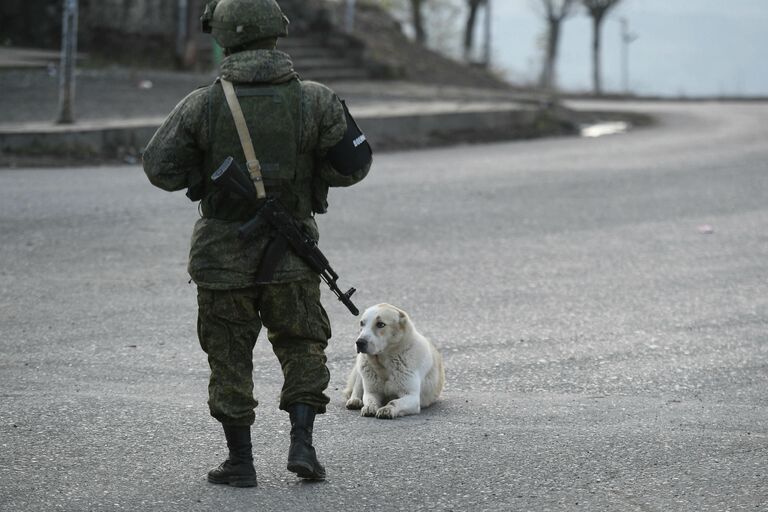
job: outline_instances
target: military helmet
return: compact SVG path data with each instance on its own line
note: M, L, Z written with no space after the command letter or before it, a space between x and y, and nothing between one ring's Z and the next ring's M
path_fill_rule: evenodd
M203 32L210 33L220 46L224 48L233 48L256 40L281 37L287 36L287 26L289 22L275 0L215 0L207 3L201 19Z

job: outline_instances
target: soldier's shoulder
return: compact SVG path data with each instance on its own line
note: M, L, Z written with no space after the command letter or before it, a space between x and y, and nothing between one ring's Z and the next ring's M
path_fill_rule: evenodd
M177 110L192 111L206 107L210 95L209 93L211 89L216 83L215 82L210 84L201 86L191 91L178 103L176 108Z
M216 83L215 81L214 83L201 86L195 89L188 94L182 101L182 103L187 104L191 106L206 103L209 96L210 90Z
M301 83L302 92L306 98L308 97L317 101L330 101L336 99L336 93L329 87L321 83L309 80L302 80Z

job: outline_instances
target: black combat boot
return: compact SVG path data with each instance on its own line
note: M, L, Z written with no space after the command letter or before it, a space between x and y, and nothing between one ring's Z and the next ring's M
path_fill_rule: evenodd
M228 458L216 468L208 472L207 478L209 482L216 484L227 484L237 487L252 487L257 485L257 479L253 463L250 427L246 426L223 426L229 452Z
M324 467L318 461L315 450L312 445L312 436L315 410L311 405L299 404L291 404L288 408L292 428L290 433L291 441L288 457L287 469L297 474L300 478L316 480L324 480L326 475Z

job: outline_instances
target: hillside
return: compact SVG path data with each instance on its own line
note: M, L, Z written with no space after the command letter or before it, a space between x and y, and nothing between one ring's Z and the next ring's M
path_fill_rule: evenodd
M446 57L411 41L404 35L398 22L380 7L365 3L360 5L355 22L356 34L363 42L366 48L366 57L393 72L393 77L422 83L499 88L506 88L511 86L486 69L468 65Z
M301 37L309 35L321 35L328 45L332 46L339 52L355 58L367 70L372 78L405 80L419 83L494 88L512 88L509 84L485 69L468 65L451 59L411 41L402 31L399 22L380 6L367 2L357 2L355 29L352 34L345 34L340 24L345 15L343 2L332 3L325 0L281 0L281 5L291 21L290 36Z

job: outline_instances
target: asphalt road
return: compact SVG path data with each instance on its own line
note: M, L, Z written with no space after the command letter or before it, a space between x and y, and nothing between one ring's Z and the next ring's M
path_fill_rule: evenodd
M439 403L417 416L388 421L365 418L344 409L340 392L354 357L355 319L327 293L326 303L335 330L329 351L332 403L316 426L316 446L330 476L325 483L303 484L284 469L288 445L288 415L277 410L280 368L264 339L253 353L259 406L253 440L259 487L235 489L207 484L203 475L226 455L219 425L206 414L207 364L195 336L195 291L185 272L188 238L197 212L181 193L168 194L150 186L139 168L0 170L0 509L32 511L469 510L704 511L768 510L768 122L768 104L647 104L626 106L659 115L659 126L599 139L564 138L378 155L371 176L357 187L333 191L331 212L321 219L321 244L346 286L355 285L360 307L387 300L409 311L418 327L443 350L448 384Z

